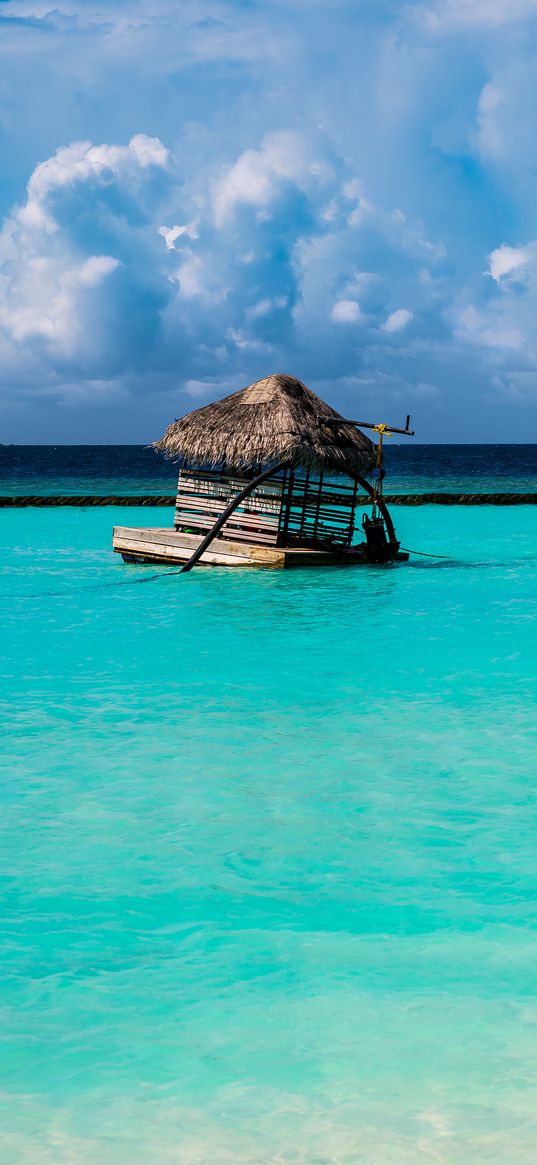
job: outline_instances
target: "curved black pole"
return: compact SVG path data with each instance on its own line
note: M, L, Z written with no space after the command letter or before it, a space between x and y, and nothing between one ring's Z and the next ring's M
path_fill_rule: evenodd
M234 511L247 496L254 491L256 487L268 478L280 471L289 467L292 462L288 460L266 470L250 481L228 505L219 517L211 529L196 549L189 560L181 569L180 573L189 572L198 561Z
M377 504L386 524L390 544L396 552L399 548L400 544L397 538L392 519L388 509L382 497L376 497ZM345 472L350 476L374 499L375 497L375 492L373 488L367 480L359 475L346 470Z

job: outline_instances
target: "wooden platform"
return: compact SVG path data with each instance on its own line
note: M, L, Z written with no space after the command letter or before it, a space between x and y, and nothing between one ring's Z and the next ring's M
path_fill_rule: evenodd
M238 542L216 538L199 562L207 564L244 567L251 566L278 568L331 565L338 563L362 565L367 561L360 551L334 552L301 548L289 548ZM113 529L113 550L122 554L125 562L176 564L180 565L187 561L201 541L201 536L177 532L168 528L138 528L118 526Z

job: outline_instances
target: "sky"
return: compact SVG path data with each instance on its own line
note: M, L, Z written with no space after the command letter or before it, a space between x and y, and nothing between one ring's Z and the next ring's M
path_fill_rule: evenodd
M537 0L172 0L0 0L0 441L18 443L147 443L159 437L170 420L275 371L294 374L346 415L401 425L410 411L419 441L537 441Z

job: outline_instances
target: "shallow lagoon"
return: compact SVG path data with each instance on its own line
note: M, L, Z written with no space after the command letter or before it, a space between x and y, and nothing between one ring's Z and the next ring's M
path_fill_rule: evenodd
M419 558L393 569L334 568L312 573L205 570L129 585L155 570L125 566L108 550L113 522L169 524L169 510L13 510L2 512L0 677L4 694L3 743L9 762L2 794L4 901L2 1111L3 1165L192 1165L271 1162L352 1165L534 1165L537 1141L537 1009L534 986L537 957L535 756L537 507L394 510L403 545L451 556L448 561Z

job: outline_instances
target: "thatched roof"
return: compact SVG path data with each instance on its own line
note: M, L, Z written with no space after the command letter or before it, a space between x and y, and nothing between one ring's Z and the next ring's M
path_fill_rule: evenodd
M155 448L174 460L193 466L227 466L237 470L269 466L288 459L295 465L315 470L326 469L341 472L367 473L374 465L374 446L366 436L350 424L325 425L322 418L337 418L341 415L317 396L295 377L283 374L274 374L209 405L189 413L171 424Z

